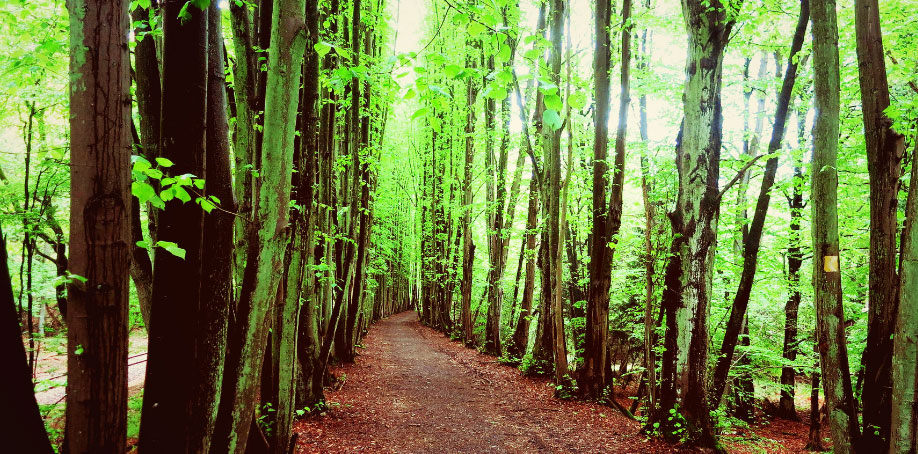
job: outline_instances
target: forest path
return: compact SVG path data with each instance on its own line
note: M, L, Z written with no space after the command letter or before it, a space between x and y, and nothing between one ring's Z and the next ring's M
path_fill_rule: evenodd
M322 416L307 419L297 424L299 453L321 452L424 453L530 453L534 452L633 453L676 452L673 447L649 441L638 434L638 424L619 415L611 408L594 404L553 399L553 390L545 380L522 377L516 369L498 364L494 358L465 347L420 324L414 312L405 312L375 323L364 341L366 346L355 363L334 370L339 374L346 374L346 381L340 390L326 393L332 408Z

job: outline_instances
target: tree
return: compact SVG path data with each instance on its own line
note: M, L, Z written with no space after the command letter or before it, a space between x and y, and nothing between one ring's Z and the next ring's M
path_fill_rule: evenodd
M918 334L918 292L916 286L918 275L918 233L915 223L918 218L918 185L912 184L909 191L906 209L906 224L902 234L901 285L895 329L891 376L892 380L890 438L890 454L903 454L913 452L918 448L918 415L914 412L918 401ZM913 152L912 173L912 181L918 181L918 166L915 161L918 155Z
M777 102L774 126L768 148L769 157L760 187L760 192L751 224L748 230L743 236L743 270L730 314L713 378L710 398L713 406L717 406L724 392L737 341L741 332L746 324L747 310L757 266L760 243L770 202L771 194L778 168L778 158L776 154L781 148L797 73L798 55L802 47L809 18L809 0L801 0L797 25L793 38L782 85Z
M0 404L0 434L8 443L8 448L22 453L50 454L54 452L44 425L34 393L31 373L20 333L19 319L16 309L8 263L6 238L0 228L0 317L3 323L0 328L3 338L0 347L0 361L12 368L4 376L3 386L10 391L3 393Z
M714 435L709 411L707 369L709 338L707 320L711 294L713 247L716 236L716 220L720 198L718 188L720 151L722 140L721 84L723 55L741 3L704 2L683 0L682 7L685 25L689 38L686 78L683 94L684 119L677 144L676 166L679 176L679 192L675 209L670 215L673 231L678 237L673 246L674 256L668 265L663 304L667 309L667 335L663 379L672 383L663 386L658 420L665 422L676 401L677 389L684 393L679 411L686 420L689 438L699 445L720 449Z
M586 335L584 349L584 372L581 379L584 393L593 397L600 397L607 383L606 370L609 300L609 288L611 279L610 212L615 208L607 206L606 193L609 179L607 175L608 129L610 106L610 80L611 40L610 33L612 6L611 0L601 0L596 3L595 26L594 74L595 107L593 151L592 214L593 225L590 270L590 284L586 315ZM616 166L613 178L620 183L619 176L624 170L618 168L618 156L616 152ZM625 11L630 11L630 0L623 0L626 6ZM628 51L623 45L623 54ZM624 95L621 103L626 104ZM620 217L621 205L617 213ZM627 73L623 70L623 79ZM623 33L623 38L629 33Z
M837 200L837 153L839 134L839 66L836 9L834 0L814 0L812 6L814 90L814 104L816 115L813 130L814 151L812 164L811 187L812 234L814 262L813 276L817 321L817 335L829 422L835 453L850 453L859 434L851 384L845 336L845 318L843 309L839 255Z
M69 453L120 454L125 451L127 415L127 342L130 251L130 172L131 138L130 134L129 59L127 52L128 19L126 2L89 0L68 2L71 27L70 80L71 179L70 272L74 276L68 288L68 360L66 448Z
M890 99L880 23L879 3L875 0L857 0L855 4L855 26L861 99L870 184L870 244L869 305L867 346L864 351L863 416L863 436L858 440L857 452L886 452L889 448L892 387L891 377L893 338L898 301L898 277L896 272L897 232L897 210L901 161L904 151L904 137L893 129L892 120L883 113L890 105Z
M249 254L236 311L236 325L228 334L227 349L233 353L226 361L227 379L224 384L211 453L244 453L255 407L255 389L258 383L266 345L268 324L266 318L273 306L277 293L287 243L288 207L291 186L293 146L302 62L305 54L305 0L275 0L272 13L271 42L269 49L266 93L264 138L260 164L261 188L258 195L253 226L249 230Z

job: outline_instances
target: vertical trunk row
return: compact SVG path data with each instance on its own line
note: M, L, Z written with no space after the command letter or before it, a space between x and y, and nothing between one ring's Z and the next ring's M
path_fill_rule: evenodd
M253 225L250 229L249 251L236 314L237 320L235 332L231 332L228 341L230 349L239 355L226 365L232 379L225 384L212 453L244 453L255 406L255 390L258 385L269 325L266 321L277 295L287 242L289 199L293 166L292 161L296 114L302 64L305 52L306 34L304 28L305 0L276 0L272 13L271 44L269 48L263 147L260 164L261 184L255 209Z

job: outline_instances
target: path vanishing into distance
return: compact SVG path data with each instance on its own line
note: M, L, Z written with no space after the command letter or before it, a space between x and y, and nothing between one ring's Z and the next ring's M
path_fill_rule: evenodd
M403 312L374 324L355 363L338 368L333 372L346 378L340 389L326 394L332 407L322 416L308 418L297 423L298 453L372 452L377 453L529 453L534 452L629 453L681 452L672 446L650 441L638 434L639 424L620 415L612 408L594 404L553 399L553 389L546 380L523 377L515 368L498 364L495 358L465 347L420 324L414 312Z

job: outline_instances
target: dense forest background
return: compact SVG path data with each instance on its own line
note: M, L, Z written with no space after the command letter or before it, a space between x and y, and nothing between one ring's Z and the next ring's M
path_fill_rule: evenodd
M641 421L644 435L720 451L719 434L772 418L809 419L808 448L861 453L906 453L918 450L918 266L916 176L918 166L918 4L906 0L613 1L202 0L68 1L7 1L0 5L0 221L7 268L0 276L4 364L15 365L3 427L24 451L125 452L125 433L145 452L289 452L295 444L294 419L325 410L325 388L336 381L328 366L354 361L369 325L394 313L416 309L422 322L529 374L549 376L557 398L596 400ZM141 391L129 375L136 357L147 364ZM66 386L66 401L42 402L42 393Z

